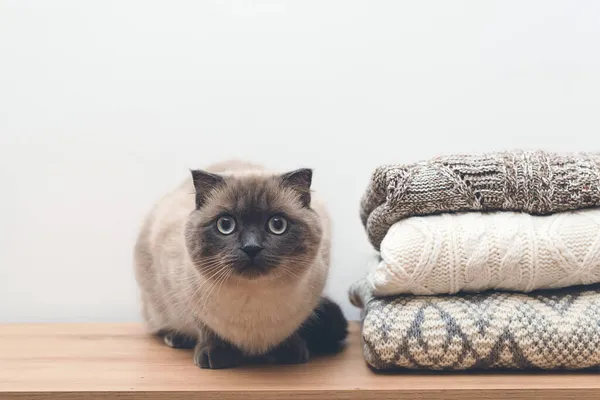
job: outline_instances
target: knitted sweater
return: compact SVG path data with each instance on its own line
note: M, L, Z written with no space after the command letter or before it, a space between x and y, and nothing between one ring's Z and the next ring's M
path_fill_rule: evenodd
M375 295L416 294L452 294L460 291L477 292L493 289L527 292L538 289L557 288L600 282L600 208L539 216L510 212L444 214L424 217L412 217L398 222L392 226L381 244L381 260L368 276Z
M364 306L362 332L364 354L367 361L373 368L383 370L402 368L438 370L460 370L478 368L511 368L578 369L600 366L600 286L596 285L527 294L499 292L490 292L474 295L432 296L399 296L395 298L373 299L367 285L362 280L351 288L351 299L355 305Z
M534 152L517 151L474 155L462 155L446 156L410 165L391 165L378 168L373 175L369 186L361 202L361 218L372 244L378 249L390 226L401 219L411 216L460 211L521 211L533 214L545 214L600 205L600 153L558 154L539 151Z

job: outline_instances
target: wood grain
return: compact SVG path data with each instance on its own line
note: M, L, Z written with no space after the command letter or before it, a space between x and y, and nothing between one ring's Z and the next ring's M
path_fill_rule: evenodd
M349 345L342 354L314 359L306 365L294 366L254 366L220 371L202 370L193 365L190 351L169 349L157 339L147 335L138 324L36 324L32 325L0 325L0 399L151 399L183 400L192 399L342 399L459 399L463 400L514 399L600 399L600 378L594 373L470 373L435 374L420 373L376 374L366 366L361 352L358 325L352 325Z

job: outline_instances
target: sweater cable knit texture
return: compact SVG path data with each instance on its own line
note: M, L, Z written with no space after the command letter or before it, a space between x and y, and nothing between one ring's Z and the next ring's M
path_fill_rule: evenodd
M445 156L409 165L391 165L377 168L361 202L361 219L367 230L369 240L377 249L391 225L409 216L435 214L445 212L470 211L516 211L543 215L563 211L586 208L600 205L600 153L559 154L540 151L514 151L474 155L457 155Z
M444 214L432 216L407 218L393 225L381 244L381 262L367 275L376 296L402 294L452 294L460 291L477 292L493 289L527 292L538 289L559 288L600 282L600 209L588 209L541 216L510 212Z

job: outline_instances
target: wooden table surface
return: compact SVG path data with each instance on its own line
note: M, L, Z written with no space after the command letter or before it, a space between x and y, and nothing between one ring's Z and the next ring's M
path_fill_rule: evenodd
M225 370L202 370L193 365L190 351L169 349L158 339L146 335L141 326L134 324L36 324L32 325L0 325L0 399L166 399L320 399L474 399L481 400L497 398L556 399L600 399L600 376L592 373L468 373L436 374L416 373L376 374L366 366L361 351L357 325L352 325L349 346L339 355L314 359L304 366L256 366Z

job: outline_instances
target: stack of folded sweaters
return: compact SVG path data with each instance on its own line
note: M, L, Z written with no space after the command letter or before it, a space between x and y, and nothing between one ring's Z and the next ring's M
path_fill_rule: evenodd
M354 284L350 291L351 302L363 309L362 334L365 358L373 368L383 370L401 368L441 370L459 370L475 368L509 368L576 369L600 366L600 201L600 153L563 154L516 151L490 154L446 156L411 165L384 166L376 170L361 204L361 217L371 243L380 251L378 259L366 278Z

